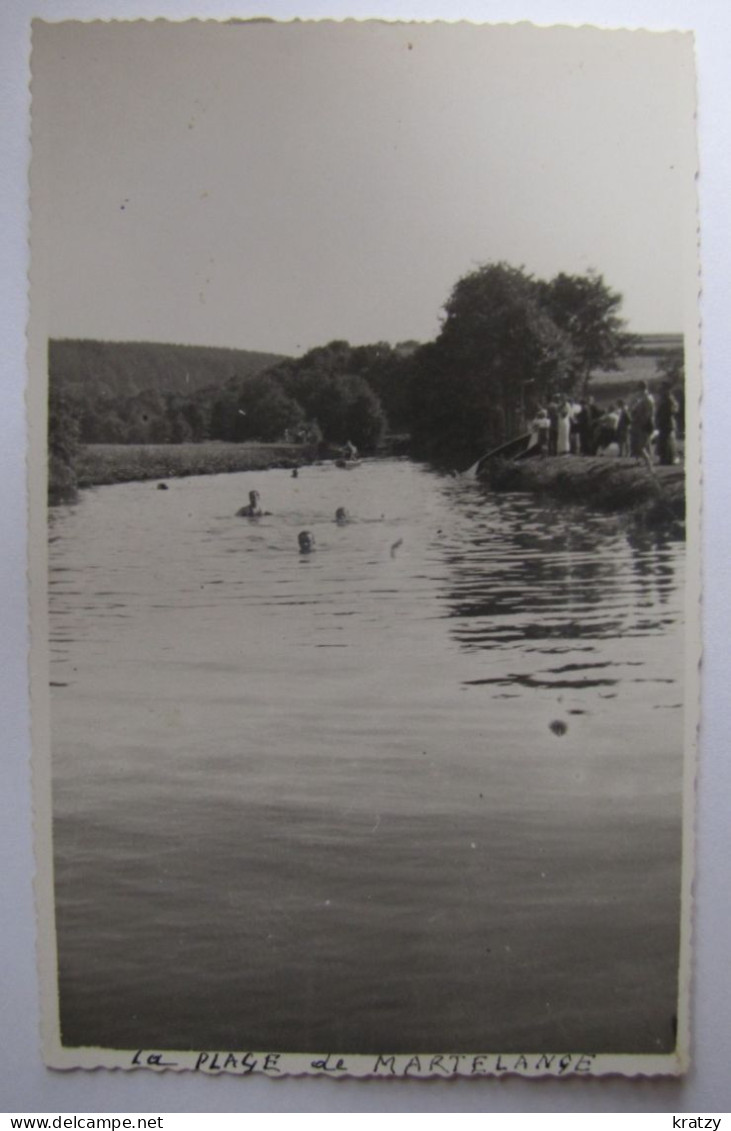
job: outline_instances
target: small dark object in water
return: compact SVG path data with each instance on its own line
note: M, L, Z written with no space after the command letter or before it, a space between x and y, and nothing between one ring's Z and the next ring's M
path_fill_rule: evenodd
M301 554L309 554L314 548L314 538L309 531L303 531L299 533L298 538L299 549Z
M157 489L160 490L168 490L168 486L165 482L161 482L157 484Z
M298 469L294 468L291 473L291 477L294 478L298 478Z
M345 525L348 521L348 517L346 509L343 507L338 507L336 511L335 518L335 522L339 525Z
M391 546L390 551L392 558L396 558L396 552L400 547L403 543L403 538L399 538L398 540L394 542Z
M553 720L549 725L551 731L558 736L562 736L566 734L568 730L568 726L567 723L561 720Z

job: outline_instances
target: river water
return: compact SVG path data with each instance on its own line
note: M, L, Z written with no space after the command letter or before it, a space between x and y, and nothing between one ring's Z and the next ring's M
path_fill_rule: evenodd
M658 533L629 534L619 519L506 495L402 461L367 462L351 470L322 467L173 480L165 492L147 481L85 491L81 504L52 510L50 536L51 667L56 895L62 1035L68 1045L316 1051L669 1051L673 1046L678 954L683 716L683 545ZM254 487L271 514L252 521L234 515ZM311 530L316 552L301 556L296 534ZM341 504L353 520L341 528L332 519Z

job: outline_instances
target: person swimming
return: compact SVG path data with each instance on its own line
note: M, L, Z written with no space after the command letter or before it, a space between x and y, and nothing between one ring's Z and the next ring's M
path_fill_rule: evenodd
M337 508L335 515L335 520L336 524L341 525L346 525L349 521L349 517L345 508L341 506Z
M308 531L301 531L298 536L299 550L301 554L308 554L312 552L314 548L314 536Z
M237 516L244 517L260 517L263 513L261 509L259 501L260 497L258 491L254 490L249 492L249 504L241 507L236 513Z

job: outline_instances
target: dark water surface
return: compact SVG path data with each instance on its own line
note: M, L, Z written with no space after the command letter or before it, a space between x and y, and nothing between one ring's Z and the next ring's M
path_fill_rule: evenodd
M312 1051L669 1051L677 993L683 721L683 546L658 534L629 535L618 519L547 506L527 496L491 496L473 483L443 478L407 462L373 462L347 472L331 467L207 477L171 481L167 493L143 482L96 489L76 507L54 509L51 526L51 665L57 910L62 1032L67 1045ZM271 515L255 521L232 517L254 487ZM297 553L297 532L312 530L318 549L307 559ZM341 529L332 519L342 504L355 520Z

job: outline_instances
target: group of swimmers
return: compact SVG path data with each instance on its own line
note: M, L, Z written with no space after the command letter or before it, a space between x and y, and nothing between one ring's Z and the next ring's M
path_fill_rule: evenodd
M651 394L645 381L640 381L629 405L621 398L608 407L600 408L591 396L576 402L564 395L554 395L546 408L540 407L530 425L531 439L528 453L554 455L574 454L627 456L645 460L653 460L653 443L660 463L671 465L677 462L677 421L679 406L669 381L664 382L657 399Z
M249 502L240 508L236 513L236 517L256 518L263 517L272 513L261 510L260 495L258 491L252 489L249 493ZM298 546L301 554L309 554L314 550L315 542L314 536L310 531L304 530L298 534ZM341 506L336 509L334 522L341 527L345 525L350 521L346 508Z

